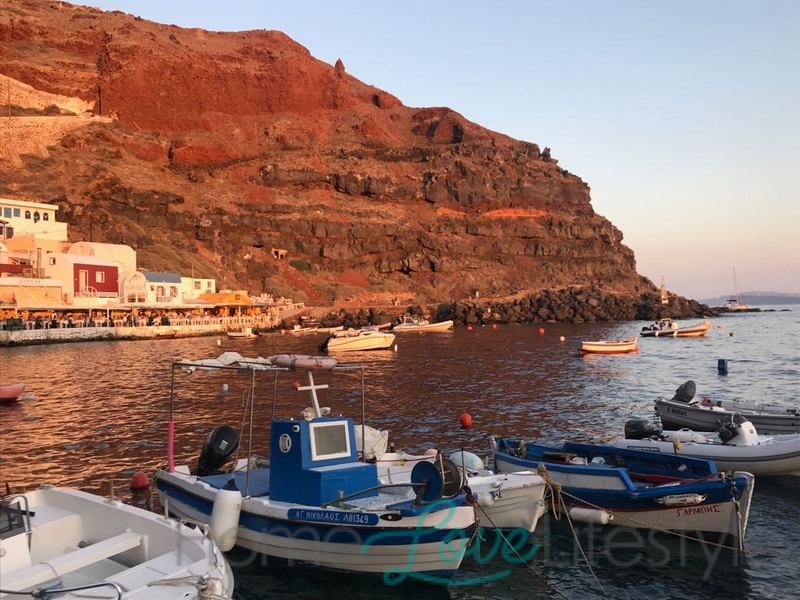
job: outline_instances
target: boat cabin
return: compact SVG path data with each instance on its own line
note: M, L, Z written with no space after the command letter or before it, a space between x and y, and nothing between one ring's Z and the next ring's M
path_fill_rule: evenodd
M272 421L270 495L272 500L314 506L322 506L361 491L377 487L378 481L376 464L358 462L353 419L348 418L323 416L309 419L285 419ZM359 498L378 495L376 491L360 494Z

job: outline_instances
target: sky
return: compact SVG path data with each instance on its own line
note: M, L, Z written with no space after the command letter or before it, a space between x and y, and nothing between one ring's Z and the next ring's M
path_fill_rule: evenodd
M624 232L623 243L634 250L639 273L683 296L700 299L732 294L736 283L739 291L800 292L800 34L800 2L796 0L674 0L666 3L653 0L508 0L501 2L465 0L404 0L400 2L357 0L95 0L86 4L105 10L118 10L160 23L218 31L277 29L307 48L314 57L332 65L341 57L349 75L388 92L410 107L446 106L485 128L549 148L560 165L590 184L593 209Z

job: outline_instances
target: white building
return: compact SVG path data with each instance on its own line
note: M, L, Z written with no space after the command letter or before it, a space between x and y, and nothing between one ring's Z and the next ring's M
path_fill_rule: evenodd
M67 241L67 223L56 222L57 205L48 204L4 198L0 198L0 235L0 239L7 240L13 239L14 235L28 234L33 235L38 239L46 240Z
M216 293L216 279L185 277L181 277L181 296L184 302L190 302L197 299L203 294L208 293Z
M122 244L103 243L83 241L73 243L69 246L68 253L73 254L101 257L110 261L114 264L118 266L121 273L137 272L137 258L135 250L130 246Z

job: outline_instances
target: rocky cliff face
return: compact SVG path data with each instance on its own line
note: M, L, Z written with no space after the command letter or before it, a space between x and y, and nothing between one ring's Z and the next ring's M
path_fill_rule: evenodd
M265 289L314 302L348 297L368 302L382 296L446 302L478 290L484 298L581 285L633 296L654 291L652 283L636 274L634 253L622 243L622 232L592 209L588 184L559 166L549 150L484 129L449 108L410 108L387 92L368 86L347 73L341 61L332 66L314 59L307 50L278 31L220 33L155 24L129 15L40 0L7 0L0 9L0 48L4 131L8 132L0 163L0 195L59 204L75 239L127 243L137 250L141 266L216 277L221 285L259 291Z

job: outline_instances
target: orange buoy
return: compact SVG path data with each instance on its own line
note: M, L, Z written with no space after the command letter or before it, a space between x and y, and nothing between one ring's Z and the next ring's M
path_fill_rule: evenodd
M545 331L546 330L542 327L541 326L538 330L538 332L540 335L544 335Z
M459 418L460 423L463 429L467 429L471 428L472 424L472 418L470 414L466 412L462 412Z
M150 484L149 478L145 473L141 471L136 471L132 477L130 488L133 490L138 490L145 489L149 488Z
M492 324L492 329L496 329L497 328L497 324L495 323Z
M472 331L473 329L474 328L470 325L468 325L466 329L468 330L466 331Z

